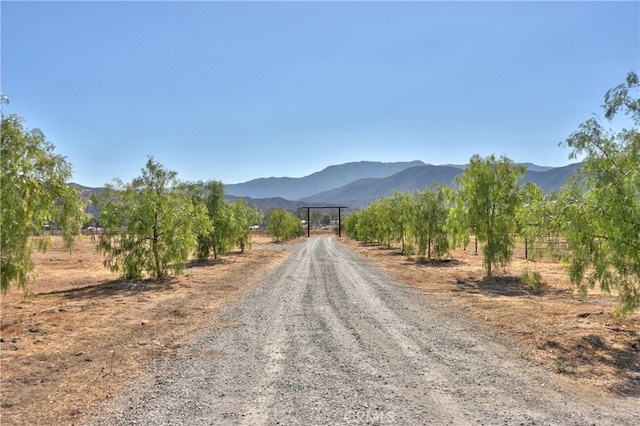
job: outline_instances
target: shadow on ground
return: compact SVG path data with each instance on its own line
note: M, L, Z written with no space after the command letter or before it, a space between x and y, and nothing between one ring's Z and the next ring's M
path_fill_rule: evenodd
M640 333L633 331L625 330L611 332L626 333L630 337L622 347L615 347L608 343L606 338L599 334L586 334L579 337L568 345L563 345L550 339L539 349L556 352L555 369L557 373L571 376L575 374L575 370L579 367L594 367L605 366L614 371L619 380L607 387L613 392L623 397L640 397Z

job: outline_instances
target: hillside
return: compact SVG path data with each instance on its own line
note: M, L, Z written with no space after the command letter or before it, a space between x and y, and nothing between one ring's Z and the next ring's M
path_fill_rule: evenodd
M454 178L462 172L460 168L444 166L425 165L420 167L413 167L386 178L376 179L361 179L345 186L328 191L303 199L303 201L310 203L326 202L344 204L354 209L358 209L383 196L391 195L395 189L402 192L425 188L436 182L448 186L452 184Z
M246 200L249 206L256 206L263 212L267 212L272 209L281 208L290 211L295 211L302 207L310 204L302 200L288 200L281 197L260 198L242 197L237 197L233 195L225 195L225 199L232 202L239 198L242 198ZM319 202L313 206L325 206L329 207L333 205L328 202Z
M553 168L546 171L535 171L529 170L521 182L526 183L531 182L535 183L546 192L556 192L560 190L562 186L571 176L575 174L577 170L583 163L575 163L563 167Z
M90 202L91 195L99 196L104 190L104 188L95 188L83 186L73 182L68 185L75 189L80 195L80 196L86 205L86 213L90 214L96 217L99 215L99 209L94 204Z
M524 165L527 169L529 171L542 172L554 169L554 167L544 166L540 166L532 163L526 162L528 163L520 163L518 164ZM468 163L466 164L449 164L443 165L449 167L453 167L461 169L465 169L468 165Z
M419 161L405 162L395 162L389 163L362 161L330 166L320 171L301 178L275 177L255 179L244 183L225 185L225 192L236 197L249 197L255 199L261 199L275 197L280 197L290 200L296 200L343 186L363 178L382 178L390 176L408 168L418 166L425 166L423 162Z
M326 202L335 204L340 203L348 206L353 209L358 209L383 196L391 195L395 189L402 192L426 188L435 182L447 186L451 186L455 178L463 172L463 168L459 166L440 166L427 165L423 166L410 168L389 177L380 179L362 179L345 186L304 198L303 201L310 203ZM567 166L558 168L549 168L535 167L535 170L546 170L544 171L527 171L521 183L534 182L546 192L558 191L571 175L573 175L580 164L572 164Z
M420 161L391 163L371 162L349 163L327 167L323 170L301 178L267 178L253 180L245 183L225 186L227 199L245 198L250 205L255 205L265 213L274 208L282 208L293 212L303 205L345 205L352 209L358 209L383 196L391 195L394 190L409 191L426 188L435 182L447 186L451 186L455 178L463 172L465 165L428 165ZM580 163L554 168L539 166L526 163L528 170L521 183L534 182L546 192L558 191L571 175L575 173ZM90 188L71 183L87 201L91 193L100 193L103 188ZM97 213L90 208L89 213Z

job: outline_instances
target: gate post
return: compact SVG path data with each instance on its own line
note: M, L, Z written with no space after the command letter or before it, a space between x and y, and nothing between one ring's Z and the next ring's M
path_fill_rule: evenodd
M329 209L338 208L338 236L341 237L341 210L349 207L347 206L336 206L326 205L324 206L300 206L299 209L302 208L307 209L307 237L310 237L310 209L314 208L317 209Z

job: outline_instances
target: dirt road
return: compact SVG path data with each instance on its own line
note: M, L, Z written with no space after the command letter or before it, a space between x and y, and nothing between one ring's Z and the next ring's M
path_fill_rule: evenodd
M274 425L279 424L323 425L334 424L418 424L614 425L637 424L640 412L636 399L620 399L571 388L555 374L535 367L521 357L523 348L507 344L494 332L467 319L463 313L454 311L453 304L392 280L390 276L331 237L315 237L298 246L289 259L250 290L223 315L225 326L203 331L196 345L185 349L172 361L149 366L149 379L134 383L126 395L109 403L86 424Z

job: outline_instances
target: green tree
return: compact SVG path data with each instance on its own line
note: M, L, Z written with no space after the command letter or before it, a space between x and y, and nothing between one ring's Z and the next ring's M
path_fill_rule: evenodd
M44 134L38 129L25 129L21 118L13 114L6 116L2 115L0 134L1 138L0 157L1 166L0 183L1 214L0 227L0 264L1 290L5 294L13 283L25 292L25 297L29 292L27 282L33 267L30 242L31 237L41 234L45 225L53 225L62 231L62 235L66 244L71 245L74 235L78 234L86 217L83 211L84 206L78 193L68 185L72 172L72 166L60 155L55 153L55 146L47 141ZM49 246L49 237L40 235L37 241L38 248L44 250ZM7 99L0 94L3 104Z
M303 228L300 220L296 215L292 214L281 208L271 209L268 215L267 224L267 234L273 237L277 241L289 239L296 237L302 234Z
M407 193L394 190L392 196L388 198L387 202L388 204L386 211L390 229L392 230L392 240L401 244L401 253L405 254L406 250L407 224L410 222L411 208L411 201L410 197Z
M212 247L214 258L216 259L229 253L235 245L236 241L236 231L237 229L232 204L223 199L212 216L213 230L212 239L213 243Z
M249 207L246 200L239 198L233 202L225 201L224 186L220 181L212 181L204 182L200 181L193 183L188 183L185 188L195 204L201 205L207 212L208 224L202 227L197 237L198 243L196 254L199 260L207 260L212 252L215 259L227 253L236 245L243 252L250 247L251 237L251 226L261 223L263 218L262 212L255 208Z
M384 208L383 201L381 198L371 202L363 212L363 217L359 224L359 231L361 235L365 236L366 240L364 241L375 242L381 244L385 243L388 239L389 231L387 225L384 220L380 220L384 217Z
M426 188L422 191L415 191L411 199L411 204L409 226L410 232L417 245L418 251L418 256L422 259L440 258L449 252L449 242L446 224L448 215L450 210L444 189L438 185L434 185L429 188Z
M145 273L154 278L165 278L171 270L176 274L182 273L189 256L197 246L196 236L207 223L205 209L200 205L195 205L177 178L177 173L167 169L150 157L141 175L128 184L123 184L120 180L116 180L115 185L107 185L103 198L93 200L101 206L100 222L104 232L98 237L97 251L105 253L105 265L111 270L119 273L123 279L141 279Z
M358 240L367 243L380 242L378 235L381 233L378 231L379 225L376 219L375 208L375 204L371 202L368 206L357 212L355 218L349 218L356 223L353 225L348 225L354 229L352 236Z
M598 282L603 292L617 291L619 298L618 314L630 312L640 307L640 133L637 128L640 123L640 86L637 74L631 72L627 75L626 82L611 89L605 94L603 106L607 120L612 120L621 112L631 117L634 127L616 132L606 130L597 118L588 119L563 144L572 149L571 159L585 158L579 173L570 180L553 210L558 225L567 239L571 254L568 259L570 280L584 293Z
M552 229L554 225L549 222L550 215L548 214L549 210L554 204L555 193L544 195L542 189L534 183L527 183L521 186L521 202L516 212L517 230L518 235L523 238L528 251L527 255L527 259L533 259L533 250L536 244L544 242L546 243L548 254L553 254L553 246L549 244L549 237L554 233Z
M355 211L348 214L343 218L342 223L344 230L346 235L359 241L357 234L357 226L361 216L360 211Z
M199 182L187 184L187 192L191 195L192 201L196 204L201 206L206 210L208 218L207 226L202 227L199 232L197 238L198 245L196 255L199 260L207 260L212 252L215 260L218 256L226 254L231 248L234 242L233 229L233 221L231 209L224 197L224 187L221 181L209 181L205 182L199 181Z
M370 203L365 210L365 220L361 222L360 229L363 235L370 235L376 241L390 248L393 243L401 243L401 250L403 254L406 249L406 234L408 218L410 207L409 196L405 193L394 191L393 195L382 197Z
M232 205L234 219L235 229L234 231L235 243L240 249L242 253L251 247L251 227L260 224L263 219L263 214L257 207L251 208L244 199L238 198Z
M479 242L483 244L484 266L488 276L492 276L494 268L504 268L510 262L515 244L514 234L517 229L516 212L521 200L518 180L523 177L526 170L524 166L516 165L504 156L498 161L493 155L483 159L478 155L474 155L465 171L455 179L455 206L449 219L457 240L462 239L463 243L468 243L469 232L473 232Z

